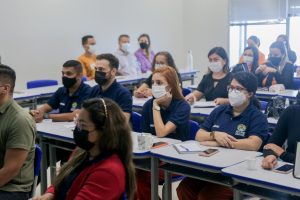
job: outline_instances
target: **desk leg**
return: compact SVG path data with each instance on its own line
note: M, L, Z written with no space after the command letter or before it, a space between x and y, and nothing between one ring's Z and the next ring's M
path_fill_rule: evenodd
M50 145L49 146L49 150L50 166L50 172L51 184L53 183L54 179L56 176L56 148L54 146Z
M158 158L157 158L153 156L151 158L151 200L157 200L158 198Z
M40 137L40 143L42 151L42 156L41 169L40 173L41 179L40 186L41 190L41 194L44 194L45 190L46 192L47 186L47 145L44 143L43 138L44 137Z
M195 79L194 75L192 75L191 80L192 85L194 85L194 77Z
M234 193L233 199L236 200L242 200L242 198L243 200L242 195L239 190L234 189L233 191Z
M167 172L169 171L164 171L164 179L163 194L163 199L166 200L171 200L172 198L172 178L171 173Z

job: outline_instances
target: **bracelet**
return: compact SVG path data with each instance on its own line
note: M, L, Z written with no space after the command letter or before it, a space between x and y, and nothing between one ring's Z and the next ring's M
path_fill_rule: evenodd
M211 131L210 133L210 137L214 140L215 140L215 131Z

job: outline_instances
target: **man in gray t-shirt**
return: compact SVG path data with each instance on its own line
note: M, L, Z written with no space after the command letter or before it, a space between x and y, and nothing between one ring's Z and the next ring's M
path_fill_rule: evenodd
M13 100L12 96L14 88L16 76L14 70L7 66L0 64L0 199L11 200L26 200L29 198L34 176L34 155L35 149L34 149L36 129L35 123L31 115L22 108Z

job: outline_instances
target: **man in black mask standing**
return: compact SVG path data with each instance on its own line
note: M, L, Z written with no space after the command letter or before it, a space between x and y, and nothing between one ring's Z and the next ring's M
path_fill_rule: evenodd
M62 76L62 82L64 86L59 88L53 95L46 104L36 110L31 110L30 113L34 117L36 122L40 122L44 119L51 119L54 121L72 121L78 112L81 107L82 101L88 99L90 94L91 89L88 85L83 83L82 78L83 73L82 72L82 67L79 61L74 60L70 60L63 63ZM55 114L48 114L54 109L59 109L59 113Z
M96 57L96 63L95 70L96 68L95 76L95 80L98 85L93 87L91 93L90 98L99 97L104 98L108 98L116 102L120 106L128 121L129 121L132 110L132 96L128 89L124 87L117 82L115 77L117 73L119 65L119 61L114 55L110 54L101 54Z

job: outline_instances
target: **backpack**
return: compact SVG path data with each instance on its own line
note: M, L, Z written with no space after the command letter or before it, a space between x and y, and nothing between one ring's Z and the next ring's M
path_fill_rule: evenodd
M268 117L273 117L278 120L281 114L285 109L285 98L281 96L276 96L271 98L273 99L268 103L266 108L265 113Z

